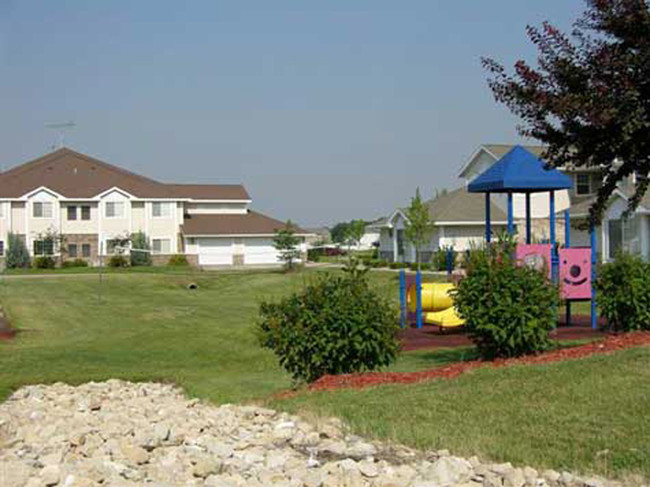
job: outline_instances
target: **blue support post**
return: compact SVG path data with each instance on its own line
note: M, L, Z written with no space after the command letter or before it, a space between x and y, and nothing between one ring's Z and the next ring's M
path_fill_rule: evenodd
M489 243L491 242L491 212L490 197L490 193L486 191L485 196L485 234L486 242Z
M417 270L416 275L416 327L421 330L422 327L422 279L421 272Z
M453 249L449 247L448 247L446 251L446 270L449 277L452 274L453 270Z
M531 209L530 194L528 191L525 195L525 200L526 222L526 243L529 244L531 243Z
M558 266L559 262L556 245L556 229L555 206L555 193L552 189L549 194L550 230L550 242L552 246L551 253L551 276L554 283L558 283Z
M593 222L590 223L590 234L591 256L591 329L597 329L597 308L595 287L594 286L597 275L596 267L597 263L597 256L596 239L595 226Z
M509 235L514 235L514 227L513 204L513 196L512 192L508 192L507 197L507 230Z
M568 209L564 211L565 225L565 248L570 248L570 214Z
M404 269L399 270L399 287L400 309L400 328L406 328L406 312L407 308L406 297L406 277Z

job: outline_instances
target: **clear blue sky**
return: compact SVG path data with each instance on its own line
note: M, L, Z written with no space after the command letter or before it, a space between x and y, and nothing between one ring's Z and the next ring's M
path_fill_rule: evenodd
M518 57L533 58L535 52L525 35L525 26L548 19L566 30L585 6L578 0L391 0L326 0L134 1L0 0L0 162L4 169L47 152L57 137L43 125L48 122L74 120L78 125L67 138L67 146L165 182L243 182L252 194L255 208L282 219L291 218L305 225L329 224L343 219L378 217L407 202L418 185L427 198L438 188L458 186L457 170L481 142L518 142L514 119L491 99L479 57L488 54L511 65Z

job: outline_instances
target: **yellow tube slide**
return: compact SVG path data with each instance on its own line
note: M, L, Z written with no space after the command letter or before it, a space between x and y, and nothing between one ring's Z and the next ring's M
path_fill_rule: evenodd
M455 288L455 285L450 283L422 283L422 308L424 321L429 324L440 326L442 328L447 328L456 327L464 325L464 321L458 316L454 307L453 300L449 292ZM410 311L415 313L416 309L416 285L409 286L407 294L407 304Z

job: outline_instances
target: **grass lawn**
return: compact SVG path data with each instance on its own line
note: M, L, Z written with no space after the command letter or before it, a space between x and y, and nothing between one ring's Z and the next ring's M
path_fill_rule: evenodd
M171 381L183 386L190 395L221 402L260 400L288 410L340 416L348 420L356 431L425 448L448 448L459 454L479 454L497 460L619 475L638 471L650 477L650 349L640 349L560 364L475 371L454 380L441 380L407 386L385 386L359 391L301 393L290 399L276 400L271 395L290 386L290 381L277 365L274 356L258 347L253 329L260 298L279 297L299 288L319 270L290 275L273 272L191 273L186 270L145 274L121 271L104 274L100 301L98 276L10 278L0 281L0 301L20 333L14 341L0 343L0 399L22 384L61 381L75 383L112 378ZM474 358L472 348L404 353L392 370L411 371ZM370 277L378 289L396 300L398 275L393 272L371 272ZM185 289L190 281L200 284L196 292Z

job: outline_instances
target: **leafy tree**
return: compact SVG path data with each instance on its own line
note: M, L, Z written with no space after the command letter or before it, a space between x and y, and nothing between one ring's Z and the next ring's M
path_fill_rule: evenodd
M357 246L360 242L365 232L366 223L362 220L353 220L348 223L346 235L346 243L348 247L348 254L350 254L351 246Z
M152 259L151 257L149 240L145 233L140 231L131 235L131 245L132 249L130 253L130 262L131 266L148 266L152 265ZM138 250L143 250L143 252L136 251Z
M60 233L55 229L51 227L46 230L36 235L35 240L42 243L42 253L48 256L58 253L61 265L63 264L64 256L67 252L67 237L63 234Z
M420 255L421 249L429 240L431 232L433 229L433 224L430 219L429 209L420 196L420 191L417 187L415 196L411 200L409 207L404 211L407 218L405 223L404 234L407 240L412 243L416 251L416 259L418 270L421 270L421 264Z
M547 146L545 158L552 166L589 167L599 168L604 180L590 213L591 222L600 223L609 198L620 181L636 172L637 182L634 196L629 200L628 213L636 207L649 186L650 154L650 8L646 0L586 0L587 8L583 15L575 24L571 35L564 34L546 21L541 28L527 27L528 36L539 52L537 68L520 59L514 66L514 74L508 74L501 63L486 57L482 61L490 75L489 84L497 101L503 103L523 121L519 133L539 140Z
M332 241L335 243L342 245L346 243L348 232L349 222L339 222L332 228L330 232Z
M18 235L14 233L9 233L7 239L7 246L5 262L7 268L28 268L30 265L30 256L24 240Z
M300 250L298 247L300 243L300 238L295 235L295 226L289 219L283 228L277 230L273 239L274 247L280 254L280 258L285 264L286 270L293 270L295 261L300 260Z

